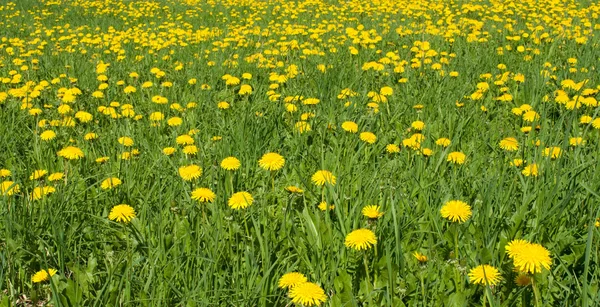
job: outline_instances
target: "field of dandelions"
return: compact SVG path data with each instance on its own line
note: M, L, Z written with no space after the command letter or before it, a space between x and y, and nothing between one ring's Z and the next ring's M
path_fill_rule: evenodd
M422 0L226 0L8 0L0 3L0 306L600 306L600 106L600 52L600 3L587 0L460 1Z

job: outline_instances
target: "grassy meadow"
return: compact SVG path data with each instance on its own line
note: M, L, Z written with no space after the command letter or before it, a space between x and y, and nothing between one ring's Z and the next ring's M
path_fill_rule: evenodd
M469 1L465 0L253 0L10 0L0 2L0 305L14 306L600 306L600 105L600 51L600 3L586 0Z

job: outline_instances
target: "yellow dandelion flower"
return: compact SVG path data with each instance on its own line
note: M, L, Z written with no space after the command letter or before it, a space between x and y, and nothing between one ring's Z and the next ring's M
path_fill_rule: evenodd
M387 145L386 146L386 152L391 153L389 154L395 153L399 153L400 151L400 147L398 145L394 144L389 144Z
M254 200L251 194L247 192L243 191L242 192L238 192L233 194L229 199L228 202L228 206L235 210L242 209L244 209L248 207L252 204Z
M290 289L300 284L307 282L307 279L305 275L301 273L295 272L285 273L279 280L278 283L278 287L282 289Z
M327 211L328 209L331 210L335 209L335 205L328 205L327 202L323 201L319 203L318 208L322 211Z
M507 137L500 141L499 144L500 148L507 151L514 151L518 150L519 146L517 139L513 137Z
M122 181L118 178L114 177L110 177L102 181L101 186L101 188L105 190L114 188L120 185L121 185Z
M561 156L562 151L560 147L547 147L549 148L545 148L543 152L542 151L543 156L548 156L552 158L550 159L556 159Z
M413 254L413 255L420 263L424 263L428 261L428 257L426 255L419 253L421 252L415 251Z
M290 289L289 297L291 298L293 303L302 305L303 306L319 306L326 301L327 297L323 289L318 285L314 283L308 282L304 282Z
M0 178L5 178L11 176L11 171L7 169L0 169Z
M540 115L536 112L532 110L525 112L522 116L524 121L531 122L532 122L540 118Z
M486 264L480 265L470 270L469 274L468 274L470 282L473 284L491 285L492 286L498 284L501 280L501 275L497 268Z
M47 170L39 169L41 170L37 170L32 173L29 178L31 180L36 180L45 176L48 172Z
M376 135L370 132L364 132L360 133L360 139L365 142L369 144L373 144L375 143L377 139Z
M377 240L376 236L374 232L368 229L362 229L354 230L346 236L345 241L345 246L359 251L368 249L372 247L373 245L377 244Z
M336 183L336 178L330 171L326 170L319 170L311 177L311 181L316 185L318 186L322 186L326 183L333 185L337 184Z
M126 147L129 147L134 145L134 142L132 138L128 137L120 137L118 140L119 144L120 144Z
M0 185L0 195L9 196L14 195L14 194L19 192L21 190L20 189L19 185L12 181L3 181Z
M185 180L186 181L190 181L199 178L202 174L202 169L200 166L191 164L193 165L191 165L183 166L179 167L178 172L181 178Z
M82 150L76 147L72 146L68 146L57 152L58 156L71 160L79 159L85 156Z
M520 272L533 274L537 273L541 273L543 268L549 270L552 263L550 256L550 252L545 248L541 245L536 243L530 243L524 248L520 249L514 254L512 258L515 266Z
M505 246L505 250L508 255L509 259L513 259L516 254L520 252L521 252L521 250L528 247L530 243L529 241L521 239L515 239L510 242Z
M259 166L264 169L269 171L273 171L281 169L284 165L285 161L284 157L276 153L271 152L263 155L259 161Z
M168 156L172 155L176 152L176 148L172 147L166 147L162 149L163 154L164 154Z
M40 139L44 141L49 141L55 138L56 137L56 133L54 131L50 130L46 130L40 134Z
M440 211L442 217L447 219L453 222L457 222L462 223L469 219L472 214L471 207L466 203L462 201L458 200L453 200L446 202Z
M425 123L421 121L415 121L411 123L411 127L416 130L419 131L423 130L425 127Z
M198 188L193 191L192 192L191 198L198 201L203 203L208 202L213 202L216 196L214 192L211 190L207 188Z
M194 145L186 145L182 150L183 153L187 155L196 155L198 152L198 148Z
M444 147L448 147L451 143L451 140L447 138L438 138L435 143L440 146Z
M376 219L382 216L383 216L384 212L381 212L381 206L373 205L369 205L364 207L363 206L362 212L363 216L364 216L371 219Z
M528 165L522 170L522 174L527 177L531 176L536 177L539 175L539 172L537 164L533 163L533 164Z
M305 191L304 190L299 188L300 187L294 186L288 186L284 189L287 191L291 193L301 194Z
M34 283L38 283L43 282L48 280L57 273L57 270L51 268L46 270L41 270L37 272L32 276L31 281Z
M354 122L350 121L346 121L342 123L341 127L344 131L352 133L357 133L358 131L358 125Z
M228 157L224 159L223 159L220 164L221 168L225 169L226 170L238 170L241 165L240 161L237 158L233 157Z
M56 172L54 173L53 173L48 176L48 180L52 182L53 181L59 181L63 179L64 177L64 173L60 172Z
M126 204L121 204L113 207L110 212L108 218L113 221L127 223L131 221L132 219L136 217L136 213L133 207L130 206Z
M447 159L448 162L452 162L452 163L461 165L465 163L466 157L466 156L464 153L460 152L452 152L448 154Z

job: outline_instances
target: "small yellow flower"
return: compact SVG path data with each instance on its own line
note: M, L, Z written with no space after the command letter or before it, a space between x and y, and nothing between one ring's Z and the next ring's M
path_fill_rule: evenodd
M384 212L381 212L381 206L372 205L368 205L368 206L363 207L362 212L363 216L364 216L371 219L376 219L382 216L383 216Z
M446 202L440 211L441 215L445 218L453 222L457 222L462 223L469 219L472 214L471 207L463 201L457 200L452 200L447 202Z
M224 159L223 159L220 164L221 168L225 169L226 170L238 170L241 165L240 161L237 158L233 157L228 157Z
M114 177L112 177L105 179L101 184L101 188L105 190L114 188L120 185L121 185L122 181L118 178Z
M365 142L369 144L374 144L377 140L377 139L376 135L370 132L364 132L360 133L360 139Z
M111 210L108 217L111 220L119 222L127 223L131 221L132 219L136 217L136 213L134 209L130 206L126 204L119 204L121 205L114 206Z
M206 202L213 202L216 196L214 192L211 190L207 188L198 188L193 191L192 192L191 198L198 201L203 203Z
M361 250L365 250L370 248L377 243L377 239L374 232L368 229L362 229L354 230L346 236L345 241L345 246L359 251Z
M235 210L244 209L250 206L254 201L254 200L251 194L247 192L243 191L242 192L238 192L233 194L228 201L228 206Z
M38 283L43 282L48 280L57 273L57 270L51 268L46 270L41 270L37 272L33 275L31 279L33 283Z
M466 157L466 156L464 153L460 152L452 152L448 154L447 159L448 162L452 162L452 163L461 165L465 163Z
M428 257L426 255L422 254L419 252L415 251L413 254L413 255L420 263L424 263L428 261Z
M318 186L322 186L326 183L333 185L337 184L336 183L336 178L330 171L324 170L319 170L312 176L311 180L314 184Z

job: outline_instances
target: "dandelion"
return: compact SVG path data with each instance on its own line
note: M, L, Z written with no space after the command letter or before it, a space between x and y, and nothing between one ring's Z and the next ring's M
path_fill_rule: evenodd
M0 178L5 178L11 176L11 171L7 169L0 169Z
M133 207L130 206L126 204L119 204L121 205L114 206L111 210L109 214L108 218L113 221L125 223L129 223L132 219L136 217L136 213Z
M314 283L309 282L305 282L293 287L290 291L289 296L294 304L300 304L303 306L319 306L326 301L327 297L323 289L318 285Z
M386 145L386 152L391 154L395 153L399 153L400 151L400 147L398 145L394 144L390 144Z
M118 186L122 183L120 179L115 177L110 177L101 182L101 188L105 190L106 190L114 188Z
M571 137L569 140L569 144L574 147L583 145L587 142L581 137Z
M422 263L422 264L427 262L428 261L428 257L426 255L419 253L421 252L415 251L413 254L413 255L417 260L418 262Z
M118 143L126 147L130 147L134 145L134 142L132 138L128 137L121 137L118 139Z
M229 199L228 202L228 206L235 210L242 209L244 209L248 207L252 204L254 200L251 194L247 192L243 191L242 192L238 192L233 194Z
M76 147L72 146L68 146L57 152L57 155L64 158L71 160L75 160L84 157L84 154L82 150Z
M300 284L307 282L307 279L305 275L301 273L295 272L285 273L279 280L278 283L278 287L282 289L290 289Z
M18 184L16 184L12 181L3 181L0 185L0 195L9 196L14 195L14 194L19 192L20 188Z
M352 133L356 133L358 130L358 125L354 122L348 121L344 121L341 126L344 131Z
M447 147L451 144L451 140L447 138L440 138L436 140L436 145L442 146L443 147Z
M546 269L549 270L552 263L550 256L550 252L545 248L541 245L536 243L529 243L523 248L515 250L512 257L515 267L521 272L533 274L542 272L542 269Z
M466 156L464 153L460 152L452 152L448 154L447 159L448 162L452 162L452 163L461 165L465 163L466 157Z
M469 219L472 214L471 207L466 203L462 201L458 200L453 200L446 202L440 211L442 217L447 219L453 222L457 222L462 223Z
M32 173L29 178L31 180L36 180L41 178L47 174L48 172L47 170L39 169L41 170L37 170Z
M372 205L368 205L368 206L363 207L362 212L363 216L364 216L371 219L376 219L382 216L383 216L384 212L381 212L381 206Z
M547 147L549 148L545 148L543 152L542 151L543 156L548 156L552 158L550 159L555 159L561 156L561 148L559 147Z
M364 132L360 133L360 139L365 142L369 144L373 144L375 143L377 139L376 135L370 132Z
M507 151L514 151L518 150L519 146L518 141L513 137L507 137L500 141L499 144L500 148Z
M169 156L173 155L176 151L176 148L172 147L164 147L162 151L165 155Z
M300 187L293 186L289 186L285 188L286 190L287 191L291 193L301 194L305 191L299 188Z
M316 185L318 186L322 186L326 183L333 185L337 184L336 183L336 178L330 171L324 170L319 170L311 177L311 181Z
M271 152L263 155L261 159L257 162L259 162L259 166L264 169L269 171L273 171L281 169L284 165L285 163L285 159L280 155L276 153Z
M537 177L539 174L538 168L537 164L533 163L533 164L528 165L522 170L522 174L527 177L533 176L531 177Z
M60 172L55 172L57 173L53 173L48 176L48 180L52 182L55 181L59 181L63 179L64 177L64 173Z
M307 132L312 130L310 125L308 122L304 121L298 121L294 126L297 131L302 134L302 133Z
M532 122L540 118L540 115L536 112L532 110L525 112L522 116L524 121L531 122Z
M32 276L31 281L34 283L40 283L48 280L57 273L57 270L52 268L45 270L41 270L37 272Z
M194 145L186 145L182 150L183 153L187 155L196 155L198 152L198 148Z
M322 211L327 211L328 209L331 210L335 209L335 205L328 205L327 202L323 201L321 201L318 206L318 209Z
M414 121L413 123L412 121L411 127L416 130L419 131L423 130L425 127L425 123L421 121Z
M46 186L42 187L35 187L32 192L30 198L32 200L37 200L41 199L44 196L55 192L57 190L53 187L49 186Z
M238 93L240 95L248 95L252 94L253 90L251 86L246 84L242 84Z
M470 270L469 274L468 274L470 282L474 284L490 285L491 286L497 285L501 280L501 276L499 271L495 267L485 264L484 265L480 265Z
M200 166L196 165L186 165L188 166L183 166L179 167L178 172L181 178L185 180L186 181L190 181L199 178L202 174L202 169Z
M207 188L198 188L193 191L192 192L191 198L198 201L202 203L211 202L213 202L216 196L214 192L211 190Z
M354 230L346 236L345 241L345 246L359 251L361 250L365 250L370 248L377 243L377 239L374 232L368 229L362 229Z
M508 255L509 259L513 259L515 255L519 253L524 249L528 247L530 243L529 241L521 239L515 239L510 242L505 246L505 250Z
M238 170L241 165L240 161L237 158L233 157L228 157L224 159L223 159L220 164L221 168L225 169L226 170Z
M52 140L56 137L56 133L54 131L50 130L46 130L40 134L40 139L44 141L48 141Z

